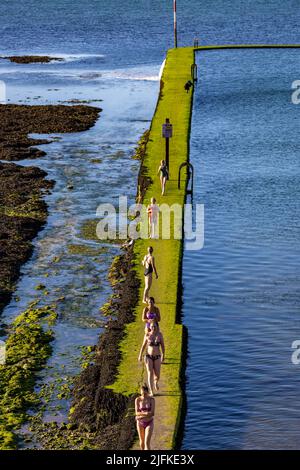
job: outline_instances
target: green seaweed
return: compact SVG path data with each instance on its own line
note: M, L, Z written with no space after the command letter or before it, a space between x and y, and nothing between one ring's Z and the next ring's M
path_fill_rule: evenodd
M97 226L101 219L89 219L85 221L81 227L80 231L80 235L83 239L96 241L100 243L114 244L118 244L123 243L124 240L120 240L118 237L118 232L116 235L116 239L111 240L109 239L99 239L96 232Z
M18 316L14 321L12 325L12 331L6 342L6 360L5 365L0 365L0 450L17 449L17 437L16 432L27 419L27 410L35 406L39 403L38 395L34 391L35 378L37 371L43 368L52 350L50 343L54 338L53 332L50 328L54 323L56 319L56 313L52 305L34 309L30 308Z
M108 247L104 247L94 248L86 245L78 244L71 244L69 245L68 246L68 250L70 254L80 255L91 256L99 256L99 255L107 252L108 251Z

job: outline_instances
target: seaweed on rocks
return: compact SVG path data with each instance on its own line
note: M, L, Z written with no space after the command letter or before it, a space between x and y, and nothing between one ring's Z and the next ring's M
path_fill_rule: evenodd
M44 193L50 191L55 182L45 179L47 173L35 167L23 167L14 164L0 163L0 261L1 265L0 274L0 314L4 307L10 300L16 282L19 276L21 265L27 261L31 255L33 250L32 241L38 232L43 226L46 220L47 214L47 207L45 202L42 197Z
M56 422L50 423L44 423L40 420L34 423L32 429L43 449L87 449L120 450L130 449L136 435L136 428L134 412L134 402L135 396L126 396L120 393L115 393L110 388L116 378L121 358L119 345L125 334L125 325L135 320L135 308L138 302L138 298L140 283L136 274L133 244L125 249L122 254L115 257L112 263L108 276L113 289L113 293L108 301L101 307L102 313L109 319L105 326L105 331L101 333L97 346L93 347L93 354L83 370L75 379L72 392L73 401L69 413L69 423L60 425ZM146 152L146 146L149 139L149 130L142 137L136 150L135 157L143 162ZM138 191L137 200L142 196L151 181L141 169L139 179L142 191Z
M24 55L26 56L4 56L0 58L9 60L14 63L21 64L42 63L49 63L53 61L63 61L63 58L54 57L46 56Z
M150 130L146 130L139 141L139 145L136 150L133 158L139 159L141 162L138 178L138 182L137 203L141 203L143 200L147 189L152 182L151 178L148 174L147 170L143 163L146 154L147 146L150 136Z
M25 167L10 163L0 163L0 287L0 313L10 300L20 273L20 268L31 256L33 247L31 242L44 225L47 218L47 206L43 198L44 194L49 192L55 183L46 179L47 172L35 167ZM86 130L94 124L101 109L88 106L43 106L7 105L1 104L0 109L0 159L9 161L42 156L46 153L31 146L35 144L43 144L51 141L43 139L33 139L28 137L29 133L77 132Z
M134 310L138 302L138 296L140 284L134 268L135 261L134 259L133 244L124 253L114 258L108 276L113 289L113 293L109 301L103 307L103 313L110 318L106 326L106 331L101 334L96 350L94 364L90 365L77 377L73 393L74 399L69 418L71 426L79 430L94 433L90 445L104 450L125 450L130 448L135 438L136 430L134 412L134 402L135 396L126 396L112 391L108 386L114 383L121 358L121 353L118 346L124 337L126 324L135 321ZM148 187L152 181L143 165L150 133L148 129L142 136L137 147L133 158L139 159L141 163L138 179L138 186L137 201L141 202Z
M52 140L42 139L32 139L27 136L31 133L43 133L41 134L76 132L84 131L90 128L95 122L101 109L95 107L83 105L70 106L60 105L28 105L0 104L0 160L14 161L29 158L38 158L44 156L46 153L32 146L50 143Z
M6 342L6 360L5 365L0 365L0 450L8 450L17 448L17 437L16 432L19 428L27 419L27 410L37 405L38 401L37 396L34 392L34 380L38 370L42 368L51 353L51 346L50 344L54 337L50 327L55 322L56 314L54 306L47 306L40 308L30 308L17 317L12 325L12 330Z

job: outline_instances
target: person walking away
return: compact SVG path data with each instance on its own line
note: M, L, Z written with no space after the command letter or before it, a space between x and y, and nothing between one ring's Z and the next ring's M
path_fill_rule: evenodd
M162 194L163 196L165 192L166 182L169 178L169 175L167 166L165 160L161 160L160 167L159 165L158 171L158 175L160 172L160 179L162 191L161 195Z
M158 279L158 275L153 254L153 247L149 246L151 247L148 247L147 253L144 257L142 263L145 269L144 272L145 283L145 287L143 297L143 303L148 303L148 295L152 284L153 276L153 272L155 273L156 277L156 279Z

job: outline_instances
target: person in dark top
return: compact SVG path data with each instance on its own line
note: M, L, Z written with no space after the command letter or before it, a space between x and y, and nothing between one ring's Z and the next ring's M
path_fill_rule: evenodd
M142 262L143 266L145 267L144 274L145 282L145 286L143 298L143 303L147 303L148 301L148 296L152 283L153 272L155 272L156 278L158 280L158 276L155 264L155 260L153 254L153 249L152 247L148 247L148 252L145 256Z
M167 166L165 160L161 160L160 167L159 165L158 171L158 175L160 172L160 179L162 191L162 195L164 195L165 191L166 182L169 178L169 175Z
M186 82L184 86L185 89L188 94L189 90L193 85L193 84L190 80Z

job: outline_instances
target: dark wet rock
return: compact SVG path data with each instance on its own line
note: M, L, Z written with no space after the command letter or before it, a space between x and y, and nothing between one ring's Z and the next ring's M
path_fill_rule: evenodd
M33 55L29 56L9 56L1 57L2 59L6 59L18 64L22 64L41 63L49 63L53 61L64 61L62 60L64 59L60 58L45 56L36 56Z
M42 196L43 191L51 189L54 183L45 179L46 172L34 167L23 167L13 164L0 163L0 258L1 262L0 277L0 313L5 305L9 302L16 282L19 276L21 265L28 260L31 255L33 248L31 242L46 221L47 213L47 208Z
M29 158L39 158L45 155L45 152L31 146L45 144L52 141L45 139L31 139L27 134L36 133L46 134L53 133L81 132L89 129L96 121L101 110L100 108L82 105L71 106L57 105L37 105L35 106L23 105L4 104L0 106L0 160L14 161Z
M77 379L74 389L74 400L70 422L80 430L94 432L93 443L98 449L123 450L130 448L135 436L134 398L115 393L106 387L114 382L121 357L118 345L124 335L124 326L134 320L134 309L138 300L139 282L133 269L133 252L132 247L113 263L114 293L110 301L110 313L115 319L109 321L105 332L100 337L95 356L95 363L84 370ZM125 275L125 282L114 282L120 279L124 280ZM123 302L117 301L120 295Z
M43 198L44 194L48 194L55 183L46 179L47 173L40 169L32 166L24 167L11 163L0 163L0 261L1 265L0 274L0 313L10 300L20 273L20 268L31 256L33 248L31 242L46 222L47 214L47 207ZM94 124L101 109L87 106L54 106L0 105L0 160L17 160L42 156L46 153L30 146L34 144L48 143L50 141L43 139L32 139L28 137L28 133L50 133L77 132L86 130Z
M98 449L107 450L127 450L131 448L136 435L136 427L134 413L134 402L135 396L128 397L113 392L105 387L114 383L121 358L121 354L118 346L125 335L125 325L135 320L134 310L138 302L139 284L134 267L133 250L133 244L129 244L123 254L115 258L110 269L109 278L113 288L113 295L101 312L111 319L106 324L105 332L101 334L95 353L95 361L77 377L73 392L74 399L70 419L70 424L80 430L94 433L91 444ZM135 158L141 160L141 167L139 172L137 201L142 202L146 190L151 181L146 172L143 162L146 152L146 147L149 140L149 131L145 131L135 152Z
M151 178L148 174L148 170L144 165L144 159L146 152L147 144L149 140L150 132L148 129L142 136L139 142L139 146L136 148L135 155L132 157L141 161L141 164L138 177L138 183L137 204L142 202L147 189L153 182Z

